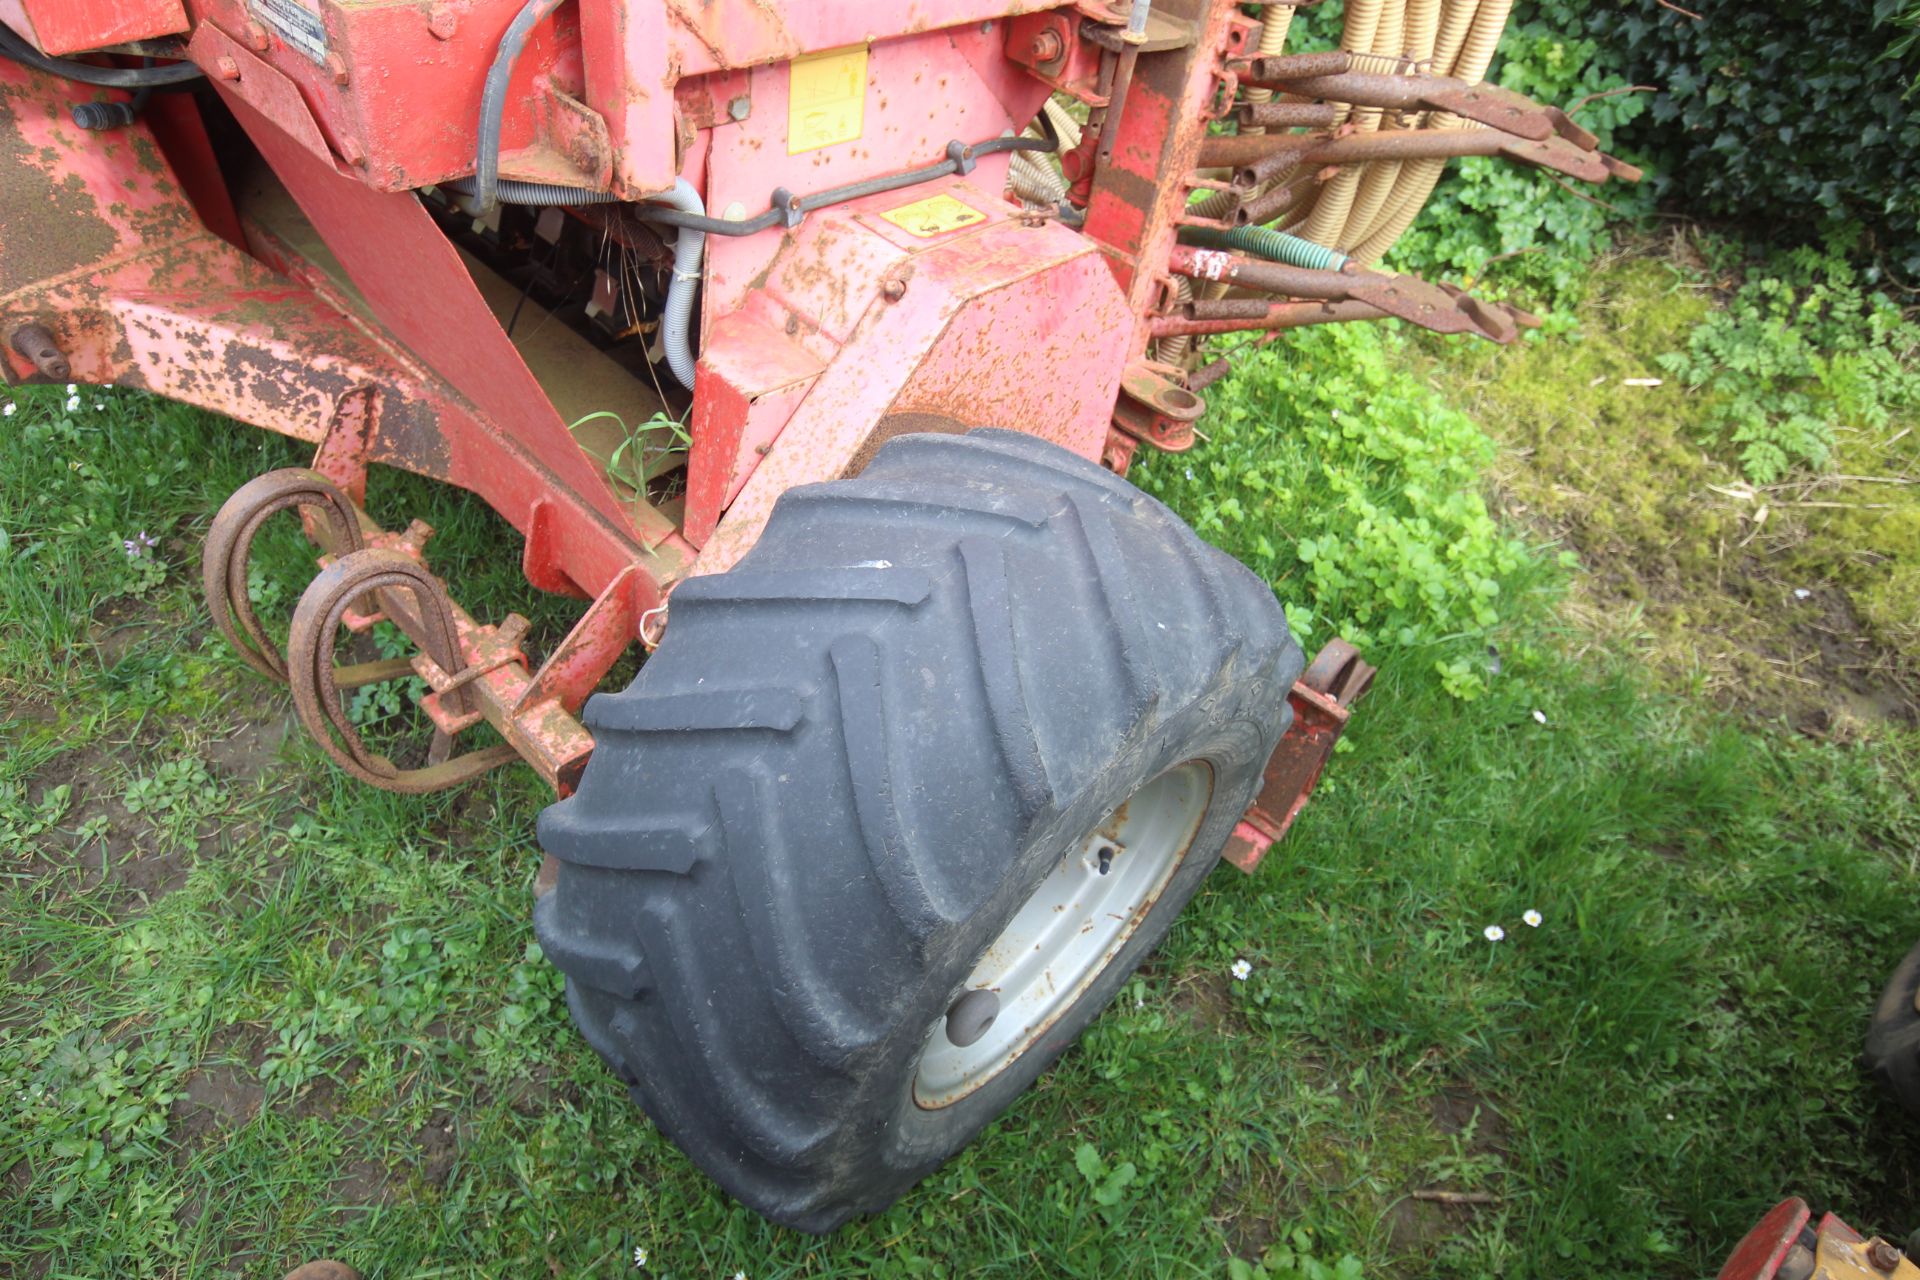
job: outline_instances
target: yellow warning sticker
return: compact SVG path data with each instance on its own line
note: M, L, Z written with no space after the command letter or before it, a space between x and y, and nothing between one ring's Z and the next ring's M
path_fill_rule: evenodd
M917 237L931 237L985 220L986 215L948 194L941 194L908 204L881 214L883 219Z
M865 45L797 57L790 62L788 154L800 153L859 138L863 129L863 112L867 78L868 51Z

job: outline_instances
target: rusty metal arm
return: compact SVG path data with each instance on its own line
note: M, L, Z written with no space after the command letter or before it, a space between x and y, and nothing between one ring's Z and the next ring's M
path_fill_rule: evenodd
M1235 181L1240 188L1253 188L1285 170L1372 161L1396 161L1473 156L1500 156L1597 184L1616 178L1638 180L1639 169L1559 137L1536 140L1493 128L1471 129L1394 129L1365 134L1228 135L1208 139L1201 149L1202 166L1236 168Z
M1391 276L1362 270L1351 265L1340 271L1310 270L1219 251L1181 245L1174 248L1169 261L1171 271L1191 278L1230 283L1261 292L1279 294L1289 298L1365 303L1382 315L1397 317L1438 333L1473 333L1500 344L1511 342L1517 335L1517 322L1506 313L1413 276ZM1186 329L1169 327L1165 332L1221 332L1225 329ZM1241 327L1266 328L1265 322Z
M1357 106L1392 110L1445 112L1534 140L1543 140L1569 128L1591 139L1556 108L1544 107L1519 94L1490 84L1472 84L1450 77L1430 75L1391 75L1347 70L1333 74L1276 76L1262 73L1263 59L1255 59L1247 74L1241 75L1241 85L1271 89L1305 99L1347 103Z
M1235 110L1235 118L1242 127L1278 128L1297 127L1330 128L1338 124L1338 111L1334 104L1284 101L1239 104Z

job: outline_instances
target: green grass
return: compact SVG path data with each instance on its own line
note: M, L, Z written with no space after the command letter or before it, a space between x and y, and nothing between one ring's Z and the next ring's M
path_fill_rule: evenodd
M1218 872L1157 957L1061 1065L967 1151L892 1209L823 1241L772 1228L726 1199L648 1124L572 1031L528 920L539 787L517 766L449 796L398 798L345 782L288 726L280 695L210 637L195 583L204 520L233 486L301 451L258 433L119 391L68 414L60 394L18 393L0 496L0 972L0 1273L57 1276L275 1275L309 1256L341 1256L372 1276L632 1274L636 1246L656 1276L942 1275L1221 1276L1280 1241L1318 1263L1270 1257L1270 1276L1312 1275L1350 1255L1347 1276L1700 1275L1780 1196L1795 1191L1869 1229L1904 1230L1920 1197L1919 1130L1861 1079L1853 1062L1873 993L1915 935L1916 738L1889 726L1851 747L1758 731L1700 701L1657 691L1616 648L1594 649L1552 611L1537 553L1503 569L1471 510L1445 508L1464 544L1500 580L1499 671L1483 661L1470 701L1434 665L1485 648L1474 627L1380 640L1387 665L1314 804L1255 877ZM482 619L530 611L549 636L567 614L517 581L518 542L470 498L391 478L375 495L388 523L419 514L440 530L429 554ZM311 570L290 530L266 544L259 593L286 609ZM1207 502L1255 502L1229 475L1173 496L1204 528ZM1353 490L1390 509L1398 461L1374 457ZM1209 425L1217 458L1254 447L1264 419ZM1336 585L1316 597L1320 640L1354 598ZM1299 587L1298 561L1276 544L1264 572ZM1306 480L1270 500L1309 509L1326 498ZM1408 1198L1430 1188L1490 1197L1466 1207ZM160 540L152 555L122 549L142 529Z

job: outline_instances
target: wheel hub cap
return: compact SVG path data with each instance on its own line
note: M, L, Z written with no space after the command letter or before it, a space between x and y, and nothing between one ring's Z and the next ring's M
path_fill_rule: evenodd
M1034 1045L1110 963L1138 927L1186 855L1211 798L1212 769L1203 762L1189 760L1146 783L1070 850L982 955L961 994L931 1030L914 1078L915 1103L928 1110L951 1105L988 1082Z

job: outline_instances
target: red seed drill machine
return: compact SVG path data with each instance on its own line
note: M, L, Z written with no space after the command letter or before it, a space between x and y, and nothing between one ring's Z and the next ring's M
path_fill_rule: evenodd
M1075 1038L1154 944L1221 856L1250 870L1303 804L1371 670L1339 642L1306 663L1269 588L1123 479L1137 450L1186 451L1221 361L1194 339L1381 318L1508 342L1525 314L1373 265L1411 222L1450 156L1501 156L1588 181L1634 176L1562 112L1481 83L1508 14L1505 0L1348 0L1339 49L1289 52L1294 4L1171 0L0 0L0 310L9 379L131 385L313 444L311 467L267 473L236 491L210 527L204 577L211 614L341 768L377 787L426 792L521 758L553 788L533 922L581 1030L659 1126L735 1196L770 1218L817 1232L888 1203L967 1142ZM369 467L403 468L475 492L521 534L527 583L581 601L577 625L535 660L522 618L476 619L432 570L428 527L382 530L363 509ZM265 520L294 509L322 555L280 648L247 597L249 554ZM422 677L434 744L402 765L362 740L341 692L401 674ZM414 642L412 658L339 664L336 645L385 618ZM624 692L593 691L633 644L655 650Z

